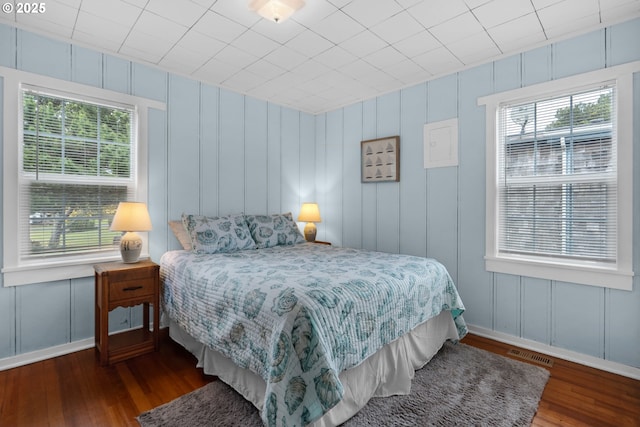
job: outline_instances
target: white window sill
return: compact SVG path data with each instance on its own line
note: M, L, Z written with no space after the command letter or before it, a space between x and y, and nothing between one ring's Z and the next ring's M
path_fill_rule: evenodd
M43 263L27 265L16 267L6 267L2 269L4 286L7 287L49 282L85 277L90 277L94 275L94 270L93 266L100 263L121 261L120 255L116 254L113 255L96 257L64 262L52 263ZM142 254L139 259L145 259L149 258L148 254Z
M593 263L562 263L545 261L523 257L511 256L485 256L485 265L487 271L551 280L610 288L628 291L632 291L634 273L629 269L623 269L603 264Z

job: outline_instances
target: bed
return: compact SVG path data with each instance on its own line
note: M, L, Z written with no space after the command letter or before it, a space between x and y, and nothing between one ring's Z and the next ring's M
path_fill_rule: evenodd
M446 340L459 340L467 332L462 316L464 306L445 267L432 259L307 243L296 235L297 229L290 216L283 221L288 227L293 224L290 238L261 232L271 240L265 245L254 217L234 217L231 221L243 230L232 232L234 237L249 232L252 243L222 241L221 245L229 250L205 248L204 243L212 241L211 225L182 217L195 245L191 250L168 251L161 257L162 309L169 321L171 337L194 354L206 374L215 375L233 387L260 410L264 424L270 426L338 425L354 415L371 397L409 393L414 372L429 361ZM218 241L224 231L213 226Z

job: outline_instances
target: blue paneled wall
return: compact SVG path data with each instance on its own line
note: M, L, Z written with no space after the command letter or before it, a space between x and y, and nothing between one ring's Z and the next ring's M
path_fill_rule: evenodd
M456 282L467 308L465 316L468 323L485 330L634 367L640 368L640 195L640 72L635 75L634 176L634 269L636 273L633 292L629 292L487 272L484 267L485 235L485 110L478 105L478 97L633 61L640 60L640 23L637 19L440 78L316 117L316 149L323 154L317 157L318 194L322 209L331 211L319 226L319 237L335 244L434 257L443 262ZM358 173L361 139L401 135L401 178L399 183L361 184ZM459 121L459 166L425 170L423 166L423 124L456 117Z
M318 201L324 221L318 225L318 238L339 245L434 257L444 262L459 288L467 309L466 320L477 327L640 369L640 280L636 276L633 293L525 277L489 273L484 270L485 208L485 109L477 105L477 97L640 59L640 46L632 41L640 39L640 20L634 20L496 61L320 115L313 116L118 58L0 25L0 65L20 69L166 102L166 111L151 110L149 122L149 203L154 229L149 236L152 259L179 245L165 225L185 211L211 214L297 211L302 201ZM93 277L0 289L0 359L93 337ZM401 178L399 183L362 184L360 180L360 140L401 135ZM422 163L423 124L457 117L459 121L459 166L425 170ZM640 75L635 76L634 184L639 186L640 176ZM634 270L640 272L640 197L636 187L634 205ZM140 323L139 309L118 309L112 313L113 330Z

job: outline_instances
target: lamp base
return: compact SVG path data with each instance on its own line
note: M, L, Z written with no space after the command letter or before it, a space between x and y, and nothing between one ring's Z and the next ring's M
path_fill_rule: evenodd
M315 242L316 237L317 229L314 223L312 222L307 222L305 226L304 231L305 240L309 242Z
M137 233L133 232L127 232L121 237L120 246L120 250L122 259L124 263L134 263L138 262L139 258L142 248L143 243L141 237Z

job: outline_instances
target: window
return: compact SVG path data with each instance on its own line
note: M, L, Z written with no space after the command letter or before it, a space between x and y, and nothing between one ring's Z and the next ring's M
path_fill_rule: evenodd
M482 98L479 103L487 105L487 241L486 268L491 271L630 290L632 283L632 162L631 158L632 140L632 78L626 67L619 67Z
M21 260L83 252L112 251L120 233L108 230L119 201L134 200L136 185L135 157L136 143L136 113L132 106L117 106L79 101L29 88L22 88L22 127L20 173L18 184L20 204L18 221Z
M2 271L5 286L52 281L93 275L92 264L120 259L117 242L121 234L108 229L119 202L129 200L147 202L147 125L149 108L165 110L164 103L6 68L0 66L0 77L3 106L3 225L4 263Z

